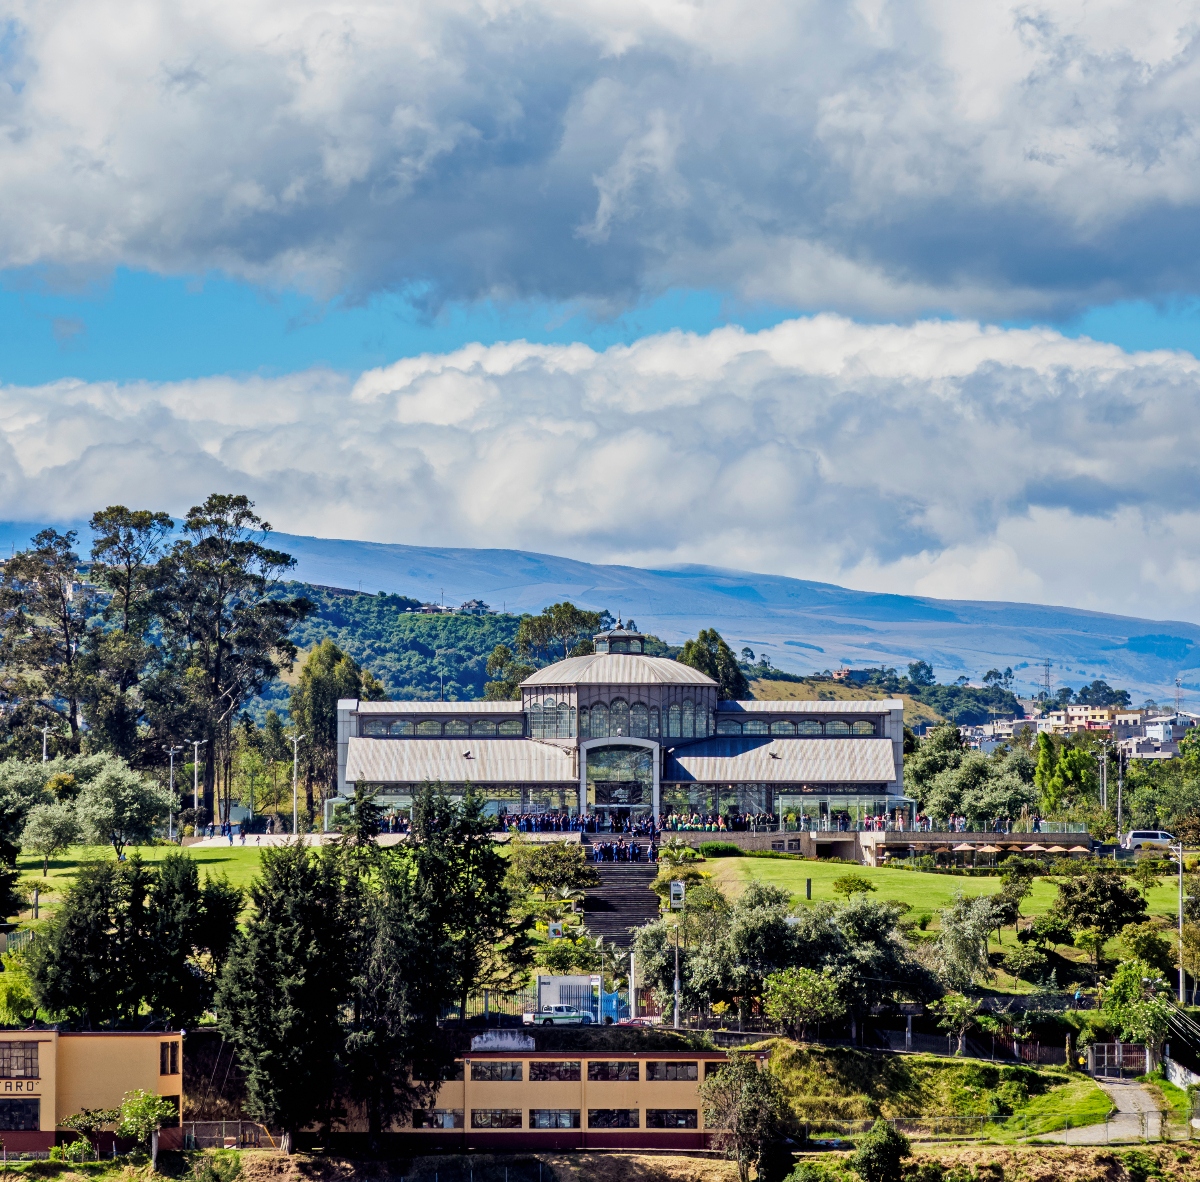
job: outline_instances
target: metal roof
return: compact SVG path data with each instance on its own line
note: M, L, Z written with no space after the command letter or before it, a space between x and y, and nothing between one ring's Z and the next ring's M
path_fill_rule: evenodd
M411 740L350 737L345 778L349 782L421 784L427 782L460 783L530 783L579 784L573 752L548 744L526 739L463 738Z
M903 710L903 701L898 699L858 700L765 700L739 701L723 700L718 703L717 710L721 712L747 713L798 714L886 714L893 710Z
M873 738L772 739L765 737L725 737L719 736L669 751L662 779L669 782L860 783L890 783L898 779L892 740Z
M362 715L436 714L441 715L489 715L500 714L520 716L523 710L521 701L441 701L358 701L355 713Z
M522 687L552 686L581 684L623 686L647 684L715 687L718 683L699 671L672 659L636 654L601 653L566 659L537 671L522 683Z

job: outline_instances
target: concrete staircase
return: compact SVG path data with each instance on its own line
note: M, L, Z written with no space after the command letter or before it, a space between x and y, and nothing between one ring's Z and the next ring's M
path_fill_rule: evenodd
M588 891L583 905L585 925L593 936L603 936L607 943L627 948L633 943L629 929L657 918L659 911L659 897L648 888L658 872L655 865L643 863L593 863L601 878L601 885Z

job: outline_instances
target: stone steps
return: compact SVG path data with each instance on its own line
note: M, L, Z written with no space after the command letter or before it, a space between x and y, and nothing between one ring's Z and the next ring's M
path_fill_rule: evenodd
M659 913L659 898L649 888L657 873L657 865L642 863L593 863L601 878L601 885L588 891L583 905L585 925L594 937L604 936L605 942L628 948L634 941L629 929L656 919Z

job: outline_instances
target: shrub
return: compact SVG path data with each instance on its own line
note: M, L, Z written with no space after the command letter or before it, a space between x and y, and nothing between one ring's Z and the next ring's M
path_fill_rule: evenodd
M698 849L704 858L736 857L744 855L742 849L734 843L717 841L700 842Z
M50 1160L61 1162L81 1162L93 1160L96 1155L90 1142L84 1138L76 1138L75 1140L59 1145L53 1146L50 1151Z
M865 1182L902 1182L901 1159L910 1155L910 1145L908 1139L885 1120L879 1118L868 1133L859 1141L857 1150L849 1158L849 1166Z
M1007 953L1002 961L1005 969L1014 976L1032 982L1043 979L1048 967L1048 958L1042 951L1027 944L1019 944Z
M238 1153L227 1151L218 1151L211 1154L206 1154L193 1166L192 1175L194 1182L235 1182L243 1173Z

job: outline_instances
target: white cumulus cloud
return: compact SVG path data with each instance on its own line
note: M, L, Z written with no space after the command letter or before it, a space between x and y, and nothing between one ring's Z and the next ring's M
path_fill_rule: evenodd
M702 336L673 332L605 350L514 342L406 359L356 378L316 370L278 378L221 378L163 384L62 382L0 389L0 501L9 520L76 520L113 501L179 512L211 491L246 491L276 528L296 533L418 544L512 547L642 565L707 563L933 596L1035 600L1154 616L1200 617L1200 361L1183 353L1136 353L1043 330L1002 330L959 321L871 327L827 313L754 333L727 327Z
M407 0L402 4L363 0L229 0L168 4L153 0L0 0L0 267L42 266L87 272L123 265L170 273L221 270L252 281L353 297L391 288L435 305L448 298L584 300L609 309L672 286L715 288L794 306L903 317L930 310L987 317L1049 314L1112 299L1196 291L1200 264L1186 247L1200 229L1200 67L1195 6L1155 0L1135 6L1110 0L1007 0L983 6L940 0L765 0L751 7L735 0Z

